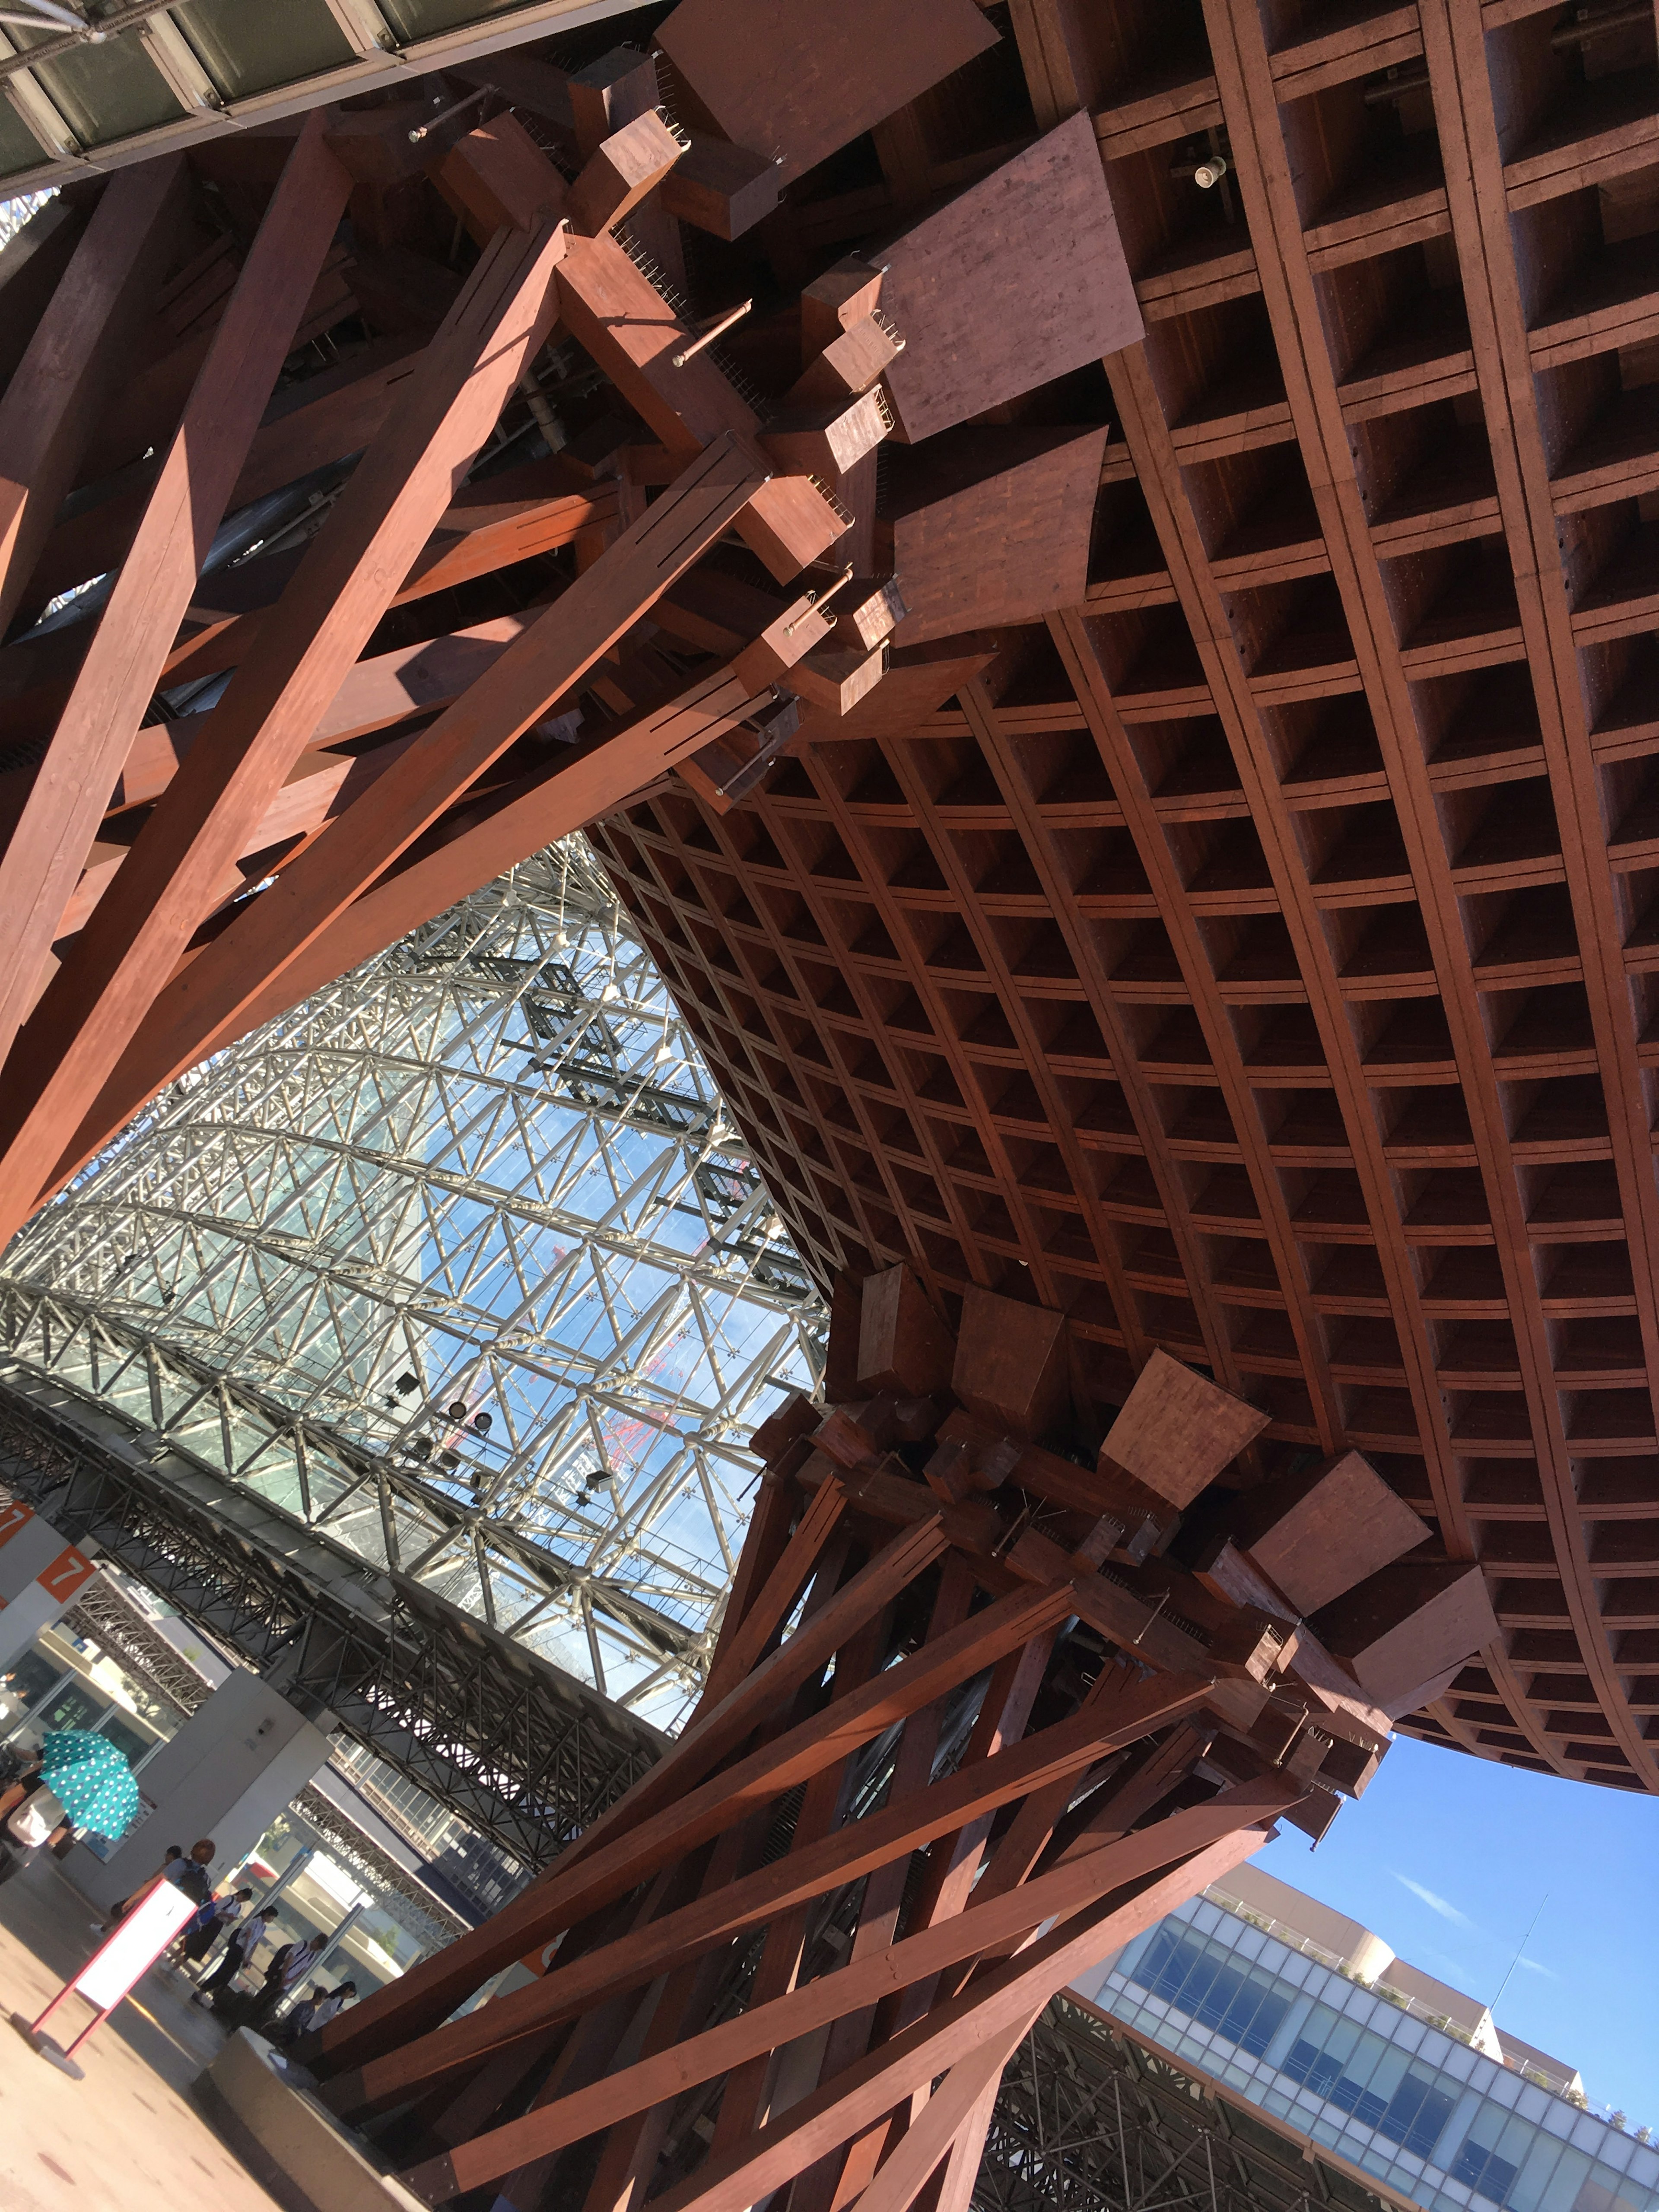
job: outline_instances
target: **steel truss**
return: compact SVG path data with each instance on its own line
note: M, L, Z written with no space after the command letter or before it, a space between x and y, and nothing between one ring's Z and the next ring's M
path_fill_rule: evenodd
M1400 2201L1384 2188L1374 2188L1300 2135L1274 2123L1083 2002L1064 1995L1053 2002L1005 2071L971 2202L981 2212L1394 2212Z
M64 1633L94 1642L127 1672L191 1716L213 1695L215 1685L173 1644L108 1574L97 1577L58 1623ZM361 1827L315 1784L309 1784L295 1801L295 1811L325 1844L331 1854L377 1897L382 1908L430 1951L464 1931L467 1923Z
M0 1285L0 1338L21 1371L65 1385L393 1577L472 1615L658 1727L672 1728L701 1685L757 1471L744 1441L786 1386L811 1385L820 1367L823 1311L653 963L582 839L568 839L175 1085L13 1245Z
M0 1380L0 1482L44 1510L73 1539L96 1538L105 1554L273 1682L301 1710L330 1713L355 1737L526 1867L544 1863L658 1759L664 1741L654 1730L526 1650L406 1578L386 1575L314 1530L155 1441L154 1464L118 1415L15 1367Z

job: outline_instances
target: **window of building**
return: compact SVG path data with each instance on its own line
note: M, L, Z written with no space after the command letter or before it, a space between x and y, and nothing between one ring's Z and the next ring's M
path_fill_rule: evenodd
M1409 2070L1396 2087L1377 2124L1378 2131L1418 2157L1429 2159L1451 2114L1455 2100L1427 2075Z
M27 1650L21 1654L9 1670L7 1686L11 1694L25 1710L32 1706L50 1692L63 1679L64 1668L35 1650Z
M1267 1976L1243 1966L1224 1948L1167 1926L1162 1929L1131 1973L1131 1979L1259 2058L1264 2054L1288 2008L1289 1999L1275 1992Z
M1518 2171L1515 2164L1499 2156L1497 2152L1475 2142L1472 2136L1466 2141L1452 2170L1452 2178L1498 2206L1504 2205Z
M1454 2110L1455 2098L1427 2068L1409 2063L1406 2054L1374 2034L1358 2031L1321 2006L1311 2013L1304 2032L1283 2063L1282 2071L1320 2097L1419 2158L1429 2159Z

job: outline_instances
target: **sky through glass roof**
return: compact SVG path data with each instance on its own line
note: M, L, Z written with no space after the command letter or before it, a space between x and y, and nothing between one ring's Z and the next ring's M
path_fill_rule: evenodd
M172 1086L16 1243L6 1261L3 1335L17 1355L128 1411L352 1548L426 1583L661 1727L674 1727L696 1692L758 1473L745 1440L787 1389L814 1386L826 1316L666 990L584 840L566 840Z

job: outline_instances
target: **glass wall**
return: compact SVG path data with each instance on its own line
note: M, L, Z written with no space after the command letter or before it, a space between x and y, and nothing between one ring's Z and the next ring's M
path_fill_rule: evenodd
M184 1724L184 1711L149 1684L131 1674L94 1640L73 1638L59 1627L43 1631L0 1678L0 1744L16 1751L33 1749L49 1729L84 1729L107 1735L119 1747L135 1772Z
M1188 2063L1214 2077L1431 2212L1659 2212L1659 2152L1502 2063L1401 2011L1370 1990L1300 1954L1210 1900L1187 1905L1077 1986L1079 1992Z

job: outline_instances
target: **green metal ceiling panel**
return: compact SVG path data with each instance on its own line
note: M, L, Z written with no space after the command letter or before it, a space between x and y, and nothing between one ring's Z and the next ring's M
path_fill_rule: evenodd
M281 0L281 4L249 4L249 0L183 0L170 11L224 99L230 102L350 64L355 53L325 0Z
M0 176L13 191L42 189L236 130L259 127L326 100L384 89L404 89L420 75L629 12L636 0L78 0L88 21L86 30L38 29L19 17L33 0L13 0L0 41Z
M380 9L401 41L412 42L464 26L489 24L492 17L505 17L520 10L522 0L380 0Z
M42 158L41 147L21 118L9 103L0 102L0 179L40 167Z
M94 149L143 134L183 118L185 112L138 40L130 35L64 52L33 65L32 73L82 146ZM21 43L35 43L33 33L14 33Z

